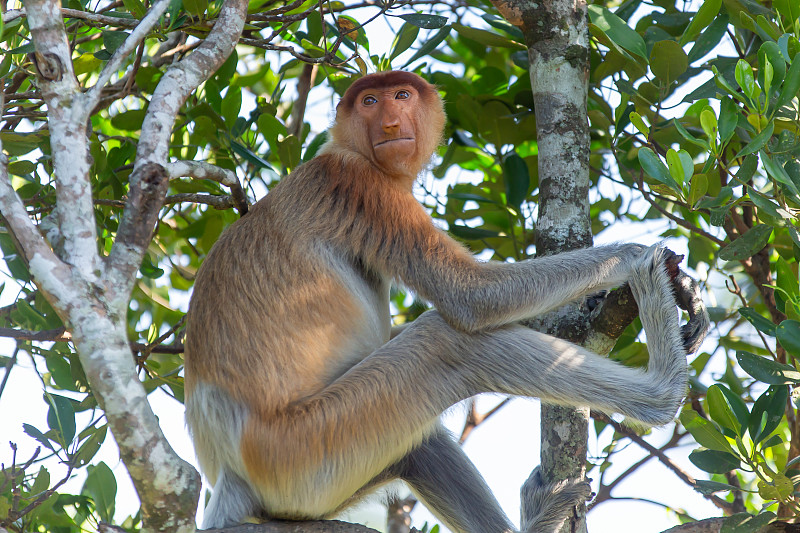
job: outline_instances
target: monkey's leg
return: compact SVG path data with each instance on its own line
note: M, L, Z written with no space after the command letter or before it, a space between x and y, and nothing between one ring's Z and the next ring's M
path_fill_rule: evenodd
M439 428L425 439L420 446L411 452L389 470L404 480L432 512L454 532L508 533L514 530L480 474L461 449L443 429Z
M213 488L212 495L205 508L204 514L203 529L222 528L238 524L249 517L255 517L262 508L249 485L227 469L223 469L220 473Z
M243 458L248 472L257 487L267 510L277 517L308 518L328 515L386 469L416 448L433 430L438 416L453 404L481 392L495 392L540 398L565 405L587 405L609 413L621 413L647 424L664 424L672 420L686 389L686 365L675 302L659 253L651 253L635 270L629 282L639 305L651 355L648 371L629 368L567 342L516 325L471 334L452 328L436 311L423 314L412 325L318 393L287 407L281 414L262 419L251 417L242 439Z

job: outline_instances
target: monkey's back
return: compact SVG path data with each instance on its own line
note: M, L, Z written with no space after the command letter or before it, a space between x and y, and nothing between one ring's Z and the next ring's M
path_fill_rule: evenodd
M302 226L304 206L295 201L305 180L302 167L253 206L249 213L226 230L211 250L198 272L189 308L186 345L186 390L189 397L199 382L220 387L236 401L265 414L281 409L293 400L315 393L389 338L388 285L378 276L369 273L355 260L329 240Z

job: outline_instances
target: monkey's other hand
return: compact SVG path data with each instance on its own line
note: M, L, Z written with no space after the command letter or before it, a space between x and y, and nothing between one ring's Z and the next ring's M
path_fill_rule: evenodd
M687 354L697 352L707 333L710 323L706 307L701 297L700 288L698 283L678 268L678 264L684 257L667 250L668 254L665 258L665 264L672 283L674 296L679 307L687 312L689 316L688 322L681 327L684 348Z
M592 497L591 487L588 481L581 479L564 480L555 483L543 484L541 476L540 467L537 467L523 485L521 489L521 503L522 525L521 532L526 533L557 533L574 507L586 501Z

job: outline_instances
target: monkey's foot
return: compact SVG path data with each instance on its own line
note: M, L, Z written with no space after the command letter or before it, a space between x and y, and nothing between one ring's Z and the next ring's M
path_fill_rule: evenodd
M592 492L589 483L585 480L565 480L554 483L546 484L542 483L540 467L537 467L521 488L522 533L557 533L561 528L564 522L575 506L591 498Z

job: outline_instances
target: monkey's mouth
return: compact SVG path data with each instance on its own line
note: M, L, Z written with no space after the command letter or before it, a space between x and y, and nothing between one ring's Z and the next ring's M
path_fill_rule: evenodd
M374 145L374 148L390 143L400 141L414 141L414 138L397 138L393 139L388 139L384 141L382 141Z

